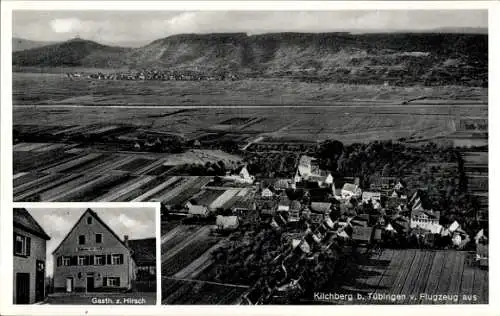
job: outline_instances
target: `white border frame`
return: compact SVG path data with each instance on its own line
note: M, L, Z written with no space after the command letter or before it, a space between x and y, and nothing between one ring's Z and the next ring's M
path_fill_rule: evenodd
M0 126L1 130L0 207L1 211L0 216L0 249L4 255L0 257L0 278L6 282L0 289L0 314L9 315L123 315L148 314L155 315L174 314L199 315L200 313L214 315L232 315L236 313L241 315L260 314L302 315L311 312L324 315L328 313L343 314L381 313L388 315L419 315L426 313L465 315L476 313L483 315L498 315L500 304L495 298L500 297L499 285L498 258L499 230L490 229L490 257L490 266L489 305L385 306L377 305L361 306L215 306L115 306L111 309L104 306L46 306L36 305L20 306L12 305L12 280L11 257L12 209L14 205L12 201L12 68L11 62L12 40L12 10L138 10L142 11L153 10L188 10L192 11L203 10L211 11L220 10L353 10L375 10L379 9L394 10L422 9L431 10L464 9L462 10L489 9L489 87L500 87L498 76L500 69L500 63L493 61L499 56L500 4L496 1L341 1L332 2L320 1L247 1L243 2L229 1L171 1L165 2L143 1L1 1L1 37L2 41L1 68L1 88ZM500 140L499 129L493 125L495 117L500 118L500 113L496 106L500 102L499 89L489 89L489 98L490 143L489 150L489 179L490 197L496 196L498 176L498 169L495 162L499 159ZM490 227L495 228L491 223L499 223L499 213L494 211L489 213L490 219ZM489 199L490 210L498 209L500 204L496 199ZM52 203L36 203L40 207L54 207ZM132 203L112 203L130 207ZM86 204L71 203L72 207ZM15 203L24 206L28 203ZM161 286L157 294L161 295Z

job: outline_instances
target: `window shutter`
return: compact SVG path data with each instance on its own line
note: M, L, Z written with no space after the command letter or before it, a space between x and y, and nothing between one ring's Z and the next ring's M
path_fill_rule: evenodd
M106 257L107 257L106 263L109 264L111 264L111 255L108 254Z
M13 253L15 256L16 252L16 238L17 234L15 233L13 233Z
M78 261L77 256L72 256L71 259L71 265L77 265Z
M61 266L62 262L62 258L63 257L59 256L57 258L57 266Z
M94 265L94 256L90 255L92 256L89 256L89 265Z
M26 256L30 256L31 248L31 239L30 237L26 237Z
M120 254L119 257L119 264L123 264L124 260L123 254Z
M103 286L107 286L108 284L107 279L109 278L105 277L103 279Z
M118 288L121 284L120 283L120 277L118 277L116 278L117 284Z

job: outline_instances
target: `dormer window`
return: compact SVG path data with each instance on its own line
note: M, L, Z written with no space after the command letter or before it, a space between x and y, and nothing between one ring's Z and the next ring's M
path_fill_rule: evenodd
M90 224L88 225L92 224L92 217L88 216L90 217L87 217L87 224Z

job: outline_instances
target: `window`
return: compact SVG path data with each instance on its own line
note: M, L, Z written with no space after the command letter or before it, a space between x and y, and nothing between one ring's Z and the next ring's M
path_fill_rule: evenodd
M123 263L123 255L121 254L113 254L111 258L111 264L116 265L124 264Z
M24 256L26 257L30 256L31 240L31 238L26 236L15 233L14 236L14 254L18 256Z
M80 235L78 239L78 243L81 245L84 245L85 243L85 237L84 235Z
M95 265L104 265L105 263L105 256L103 255L96 255L95 258Z
M120 278L118 277L108 277L107 280L107 286L114 287L119 287L120 285Z
M79 266L86 265L87 265L87 257L85 256L78 256L78 264Z
M63 256L62 259L62 265L65 266L70 266L71 264L71 257L67 257Z
M95 235L96 244L97 243L102 243L102 234L98 233Z
M89 216L87 219L87 224L90 224L88 225L92 224L92 217Z

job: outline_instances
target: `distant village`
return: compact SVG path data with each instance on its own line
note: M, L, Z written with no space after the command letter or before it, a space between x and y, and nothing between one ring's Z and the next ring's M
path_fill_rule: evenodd
M320 168L315 158L303 155L300 159L293 179L257 179L250 174L245 165L222 177L216 177L212 184L206 185L230 187L248 187L255 193L243 203L235 203L230 210L214 209L199 203L193 198L179 208L168 206L164 209L162 216L174 215L184 217L186 221L210 221L215 219L214 233L227 233L237 230L241 222L252 221L266 222L276 231L285 232L291 247L307 254L319 253L335 240L339 239L368 247L440 249L476 250L476 263L484 267L488 266L488 236L484 229L479 230L471 237L457 220L447 224L442 224L440 210L424 209L421 198L421 191L408 192L404 180L393 177L380 177L366 188L361 188L359 178L343 178L340 187L330 173Z
M76 72L72 73L66 73L66 77L70 79L77 79L79 78L101 80L125 80L142 81L146 80L151 81L215 81L236 80L240 79L238 75L230 72L225 72L207 73L198 71L184 70L166 70L150 69L148 70L140 70L124 72L110 73L105 73L101 72L91 73Z

